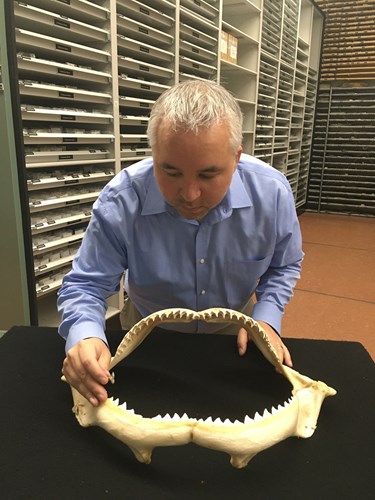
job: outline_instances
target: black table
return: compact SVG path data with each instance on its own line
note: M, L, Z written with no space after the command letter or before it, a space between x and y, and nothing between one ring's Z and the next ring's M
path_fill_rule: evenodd
M309 439L290 438L256 456L245 469L233 469L226 454L190 444L178 447L156 448L150 465L139 464L127 447L99 428L81 428L71 411L72 401L69 387L60 380L60 371L64 354L64 344L54 328L13 327L0 341L0 389L1 399L0 422L0 499L7 499L192 499L349 499L362 500L375 498L374 481L374 363L360 343L287 339L286 343L293 354L295 369L312 378L323 380L339 392L336 396L324 401L315 434ZM116 384L108 389L144 416L169 413L187 413L192 417L224 417L243 419L244 415L284 402L290 396L291 386L263 357L253 344L243 358L237 356L235 337L222 335L193 335L160 331L156 329L137 350L115 368ZM122 332L108 332L113 353L122 336Z

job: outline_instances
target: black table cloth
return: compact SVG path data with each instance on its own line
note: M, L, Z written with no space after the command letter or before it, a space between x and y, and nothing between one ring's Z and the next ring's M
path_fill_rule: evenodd
M287 339L296 370L314 379L321 379L338 391L337 395L324 401L315 434L309 439L290 438L254 457L244 469L238 470L232 467L226 454L192 445L154 449L150 465L138 463L128 448L100 428L81 428L71 411L72 401L69 387L59 379L64 353L64 343L54 328L14 327L0 341L0 499L7 499L237 499L351 499L362 500L375 498L374 479L374 363L360 343ZM155 329L137 350L115 367L116 383L108 388L111 395L115 395L144 416L187 413L191 417L243 419L246 414L252 417L255 412L284 402L290 396L291 386L263 357L253 344L244 357L237 356L235 336L182 334ZM122 332L107 332L113 353L123 335Z

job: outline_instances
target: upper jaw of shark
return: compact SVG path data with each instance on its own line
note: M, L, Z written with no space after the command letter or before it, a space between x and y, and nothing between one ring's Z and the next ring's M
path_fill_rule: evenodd
M322 403L325 397L335 395L337 391L320 381L315 381L286 366L282 365L265 332L258 323L241 313L227 309L213 308L200 312L184 309L169 309L157 312L141 320L124 337L110 363L111 369L137 348L155 326L161 323L174 322L188 322L196 320L203 320L207 322L234 323L246 329L250 337L268 360L286 377L293 386L291 398L283 404L250 418L246 416L244 421L214 420L210 417L204 420L191 418L187 415L158 415L152 418L144 417L127 408L126 403L120 404L118 400L111 398L98 407L94 407L76 390L72 387L74 405L73 410L79 423L84 427L96 425L104 429L129 447L140 462L150 463L154 447L180 445L191 443L227 453L233 466L242 469L258 453L291 436L307 438L314 433Z

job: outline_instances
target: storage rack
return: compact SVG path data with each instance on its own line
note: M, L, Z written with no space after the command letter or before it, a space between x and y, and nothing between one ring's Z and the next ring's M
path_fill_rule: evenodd
M375 0L332 0L317 0L317 4L327 13L326 20L326 26L322 56L321 81L354 81L373 80L375 73L375 35L374 31L375 15Z
M283 4L276 0L264 0L263 7L262 33L260 63L257 111L256 135L255 142L255 156L261 159L277 168L274 162L273 151L274 153L276 114L276 100L279 77L279 63L281 39L282 8Z
M238 101L244 116L243 139L243 148L246 153L253 154L254 149L256 118L256 108L258 84L260 47L262 0L223 0L222 19L221 29L235 38L238 44L235 62L220 58L220 83L230 91Z
M323 23L323 15L310 0L282 0L264 0L263 6L262 32L255 145L255 155L285 174L289 181L294 194L297 208L306 202L308 170L309 166L314 108L318 83L317 78L319 66L320 47Z
M375 87L361 88L332 87L326 84L320 90L317 108L317 115L314 136L312 161L310 174L308 204L309 208L313 210L362 215L375 215L375 182L374 175L375 141Z
M283 169L289 181L295 195L298 172L298 168L299 142L300 138L296 130L297 125L300 125L303 118L303 79L297 73L296 59L298 38L298 8L297 1L286 2L284 4L280 62L279 83L277 98L276 127L275 130L275 153L277 151L276 166Z
M159 95L175 81L176 70L175 65L176 9L175 2L164 0L145 0L141 3L136 0L118 0L116 4L118 82L120 127L121 162L123 167L152 154L147 141L146 131L150 112L153 104Z
M308 201L306 208L310 210L361 215L374 215L374 204L375 188L373 176L373 167L375 159L374 137L375 101L375 37L373 28L375 19L375 0L348 0L344 2L335 0L316 0L327 16L321 63L321 88L317 104L317 117L314 132L311 171L308 190Z
M319 52L319 40L314 41L309 29L316 18L316 6L309 0L28 0L28 4L14 0L15 33L18 55L20 113L23 129L22 144L27 183L35 282L38 307L39 324L57 325L58 317L54 318L56 295L62 276L69 268L91 215L92 204L105 183L119 170L151 154L146 135L150 111L157 97L174 83L189 79L207 79L221 82L236 97L244 116L243 148L246 153L255 154L285 173L292 185L298 205L304 203L318 62L311 55L313 51ZM235 54L221 55L221 39L224 32L235 41ZM109 315L118 313L123 301L121 292L110 299ZM300 23L300 16L306 16L306 22Z
M109 12L105 1L94 3L83 0L71 0L67 3L56 0L30 0L28 4L14 1L14 10L16 32L17 62L23 133L23 142L28 191L36 290L39 307L39 324L49 324L56 291L61 285L62 278L70 268L72 260L78 248L91 214L91 207L105 183L114 175L115 170L111 56L109 43L110 35ZM118 311L118 307L109 307L109 315Z

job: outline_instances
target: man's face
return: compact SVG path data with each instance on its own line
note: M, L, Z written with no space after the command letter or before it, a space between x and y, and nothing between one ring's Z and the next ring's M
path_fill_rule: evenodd
M176 209L181 216L187 219L200 220L213 208L221 202L227 191L241 154L242 147L234 154L230 146L228 128L226 124L215 125L210 128L200 129L197 135L193 132L171 132L169 122L163 121L159 126L157 142L153 149L154 171L161 192L167 203Z

